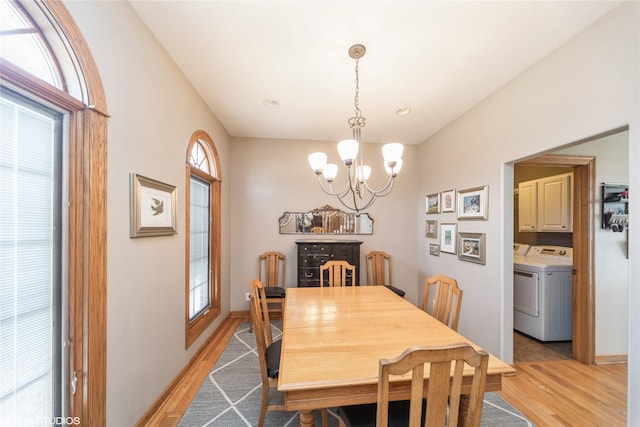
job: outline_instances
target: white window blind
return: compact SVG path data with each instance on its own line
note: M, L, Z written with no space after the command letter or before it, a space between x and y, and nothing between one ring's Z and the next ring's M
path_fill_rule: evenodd
M190 278L189 287L190 291L189 318L193 320L210 306L210 282L211 278L210 271L210 204L211 184L193 175L190 180L190 234L189 238L190 246L190 265L189 272Z
M0 425L39 425L58 415L60 410L60 285L60 171L61 141L60 134L61 118L59 114L10 94L5 88L1 92L0 119Z

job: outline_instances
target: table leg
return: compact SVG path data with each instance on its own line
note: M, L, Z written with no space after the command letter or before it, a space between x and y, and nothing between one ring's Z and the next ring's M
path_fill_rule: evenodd
M313 427L314 425L314 414L313 410L301 410L300 413L300 427Z

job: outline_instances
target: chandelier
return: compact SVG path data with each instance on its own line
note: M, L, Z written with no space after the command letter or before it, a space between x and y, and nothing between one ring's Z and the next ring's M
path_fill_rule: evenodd
M403 145L399 143L386 143L382 148L385 169L389 177L386 184L381 189L373 189L367 182L371 173L371 167L364 164L362 154L358 155L362 129L365 125L365 120L359 107L359 61L364 55L367 49L363 45L357 44L350 47L349 56L355 60L355 115L347 120L352 131L352 139L341 140L337 146L338 152L346 167L347 181L342 190L334 191L332 185L338 173L338 164L327 164L327 155L322 152L311 153L308 158L309 164L317 176L320 187L326 194L337 197L341 204L348 209L357 213L370 207L378 197L387 196L392 190L394 181L402 166Z

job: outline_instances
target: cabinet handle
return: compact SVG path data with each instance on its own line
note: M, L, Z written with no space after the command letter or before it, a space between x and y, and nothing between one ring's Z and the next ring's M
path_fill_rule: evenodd
M313 273L305 273L305 275L308 279L309 278L313 277Z

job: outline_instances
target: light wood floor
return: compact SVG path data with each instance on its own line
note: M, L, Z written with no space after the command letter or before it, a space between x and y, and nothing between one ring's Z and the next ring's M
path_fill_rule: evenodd
M501 395L539 427L548 426L602 426L613 427L626 425L627 364L605 365L584 365L571 359L553 360L516 362L517 375L504 378ZM165 399L153 406L136 426L171 427L177 426L181 417L185 412L206 376L215 364L243 318L228 318L180 379L173 384L163 395Z
M584 365L572 359L556 360L528 362L515 362L517 376L503 378L503 388L500 395L538 426L565 426L596 427L626 426L627 364L603 365Z

